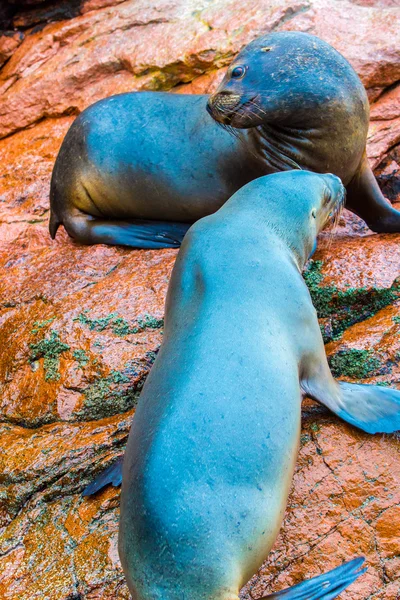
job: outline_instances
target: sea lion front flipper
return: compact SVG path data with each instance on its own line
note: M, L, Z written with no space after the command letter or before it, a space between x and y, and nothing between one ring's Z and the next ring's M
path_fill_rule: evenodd
M146 220L122 221L110 221L91 216L76 210L73 214L66 216L63 220L64 227L69 235L81 244L99 244L118 245L146 249L179 248L185 235L191 224L175 222ZM56 231L51 221L51 233Z
M400 430L400 390L378 386L361 384L353 384L345 382L338 382L340 387L340 399L337 408L334 412L341 418L370 434L379 433L391 433Z
M122 476L123 454L115 463L103 471L83 490L82 495L87 496L93 495L105 487L110 484L116 487L120 486L122 482Z
M347 562L336 568L324 574L302 582L292 587L262 598L262 600L270 600L274 599L289 600L331 600L336 597L362 574L366 571L366 568L361 569L365 559L360 557Z
M400 390L373 385L357 384L334 380L327 368L325 377L315 378L310 378L302 382L302 388L309 397L323 404L343 420L370 434L381 433L391 433L400 430Z
M351 181L346 187L347 194L346 199L346 207L359 216L365 221L372 231L377 232L400 232L400 212L393 208L390 202L385 199L379 187L375 177L368 163L366 155L365 154L356 174Z

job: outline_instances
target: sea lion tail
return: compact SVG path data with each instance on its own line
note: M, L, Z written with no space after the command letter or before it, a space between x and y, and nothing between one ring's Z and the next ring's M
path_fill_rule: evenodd
M364 557L359 557L344 563L340 566L324 574L305 581L292 587L262 598L262 600L278 599L287 600L331 600L335 598L361 575L368 569L360 569L365 561Z
M107 468L103 471L83 490L82 495L87 496L93 495L105 487L110 484L116 487L120 486L122 482L122 476L123 456L121 456L114 464Z

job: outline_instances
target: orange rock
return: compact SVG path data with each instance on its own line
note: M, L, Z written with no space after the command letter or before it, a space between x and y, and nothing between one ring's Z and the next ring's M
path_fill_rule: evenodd
M0 129L5 137L0 144L0 352L0 597L10 600L30 600L36 597L52 600L129 600L117 553L119 491L111 488L88 500L79 495L93 476L123 452L137 397L162 339L163 303L176 251L134 251L104 246L84 247L74 244L61 229L54 243L47 233L49 181L56 153L76 113L100 97L132 89L171 89L179 93L202 93L214 90L225 66L241 47L261 32L276 29L302 29L319 34L344 53L359 71L373 101L368 153L394 199L400 170L398 88L390 87L399 77L397 0L336 0L304 0L249 3L245 0L226 0L201 6L191 1L83 0L76 18L46 25L42 30L27 32L21 44L7 46L8 61L0 72ZM394 600L400 598L399 572L400 445L396 436L368 436L347 426L307 399L303 407L303 428L299 458L282 530L270 557L242 592L242 600L251 600L327 570L356 555L366 554L369 571L340 598ZM320 261L320 286L336 294L356 289L368 303L377 290L391 290L400 276L399 236L373 235L358 218L345 211L336 230L322 233L314 261ZM326 347L329 357L339 356L336 366L347 380L399 384L399 301L395 295L369 315L357 306L359 322L349 325ZM350 355L375 368L355 378Z
M0 33L0 69L4 64L12 55L21 43L23 42L24 36L22 32L9 31L5 31Z
M365 7L343 0L333 4L327 0L277 0L248 4L247 0L228 0L200 9L194 0L176 0L172 3L162 0L150 4L145 0L130 0L110 6L107 2L99 4L104 7L71 20L47 25L44 29L28 35L0 73L0 136L4 136L48 116L56 116L79 111L100 98L114 93L144 89L169 89L229 63L242 46L258 35L276 29L296 29L314 33L331 43L350 60L368 88L381 90L399 79L400 73L398 14L398 8Z
M323 285L333 285L343 291L349 288L389 288L400 275L400 234L383 234L355 235L353 231L350 235L340 235L340 230L338 235L333 234L333 238L324 234L313 259L317 261L322 260Z
M296 583L306 576L312 576L347 558L362 554L367 557L368 573L354 584L340 597L360 600L387 589L388 596L383 594L382 598L395 598L400 589L398 577L398 559L395 555L400 523L398 512L400 497L397 487L400 479L400 450L398 441L380 436L370 438L335 420L316 415L303 421L302 445L299 455L297 469L282 531L266 564L245 588L242 599L249 600ZM385 569L393 567L393 586ZM393 553L385 552L385 543L393 548ZM382 516L389 512L394 517L388 521ZM376 544L377 535L383 540L383 545ZM380 518L385 525L380 525Z

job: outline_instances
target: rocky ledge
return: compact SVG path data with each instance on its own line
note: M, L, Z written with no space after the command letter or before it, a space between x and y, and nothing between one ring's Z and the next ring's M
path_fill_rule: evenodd
M144 89L199 93L212 90L229 62L243 45L264 31L293 29L315 33L332 44L350 60L365 84L372 104L368 153L385 195L392 201L400 200L400 10L397 0L254 0L126 0L6 1L0 9L0 207L0 260L3 276L0 282L0 398L2 451L0 455L0 598L15 600L129 599L116 549L119 489L108 489L94 498L83 499L79 493L95 474L122 454L140 390L162 339L164 296L177 251L133 251L102 246L85 248L74 244L62 230L53 243L47 234L49 180L56 153L75 115L97 99L119 92ZM242 592L243 600L255 599L326 570L355 555L365 554L369 572L340 597L353 600L377 599L392 600L400 598L400 442L396 436L367 436L344 424L308 400L304 403L301 448L283 528L267 561ZM345 212L336 230L322 233L318 252L305 273L319 316L334 374L346 380L400 385L400 298L400 235L373 235L358 219Z

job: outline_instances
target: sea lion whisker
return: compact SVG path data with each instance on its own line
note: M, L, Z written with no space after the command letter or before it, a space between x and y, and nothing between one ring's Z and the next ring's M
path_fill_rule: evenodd
M259 105L254 102L254 100L250 100L249 103L257 108L257 109L261 115L263 115L267 116L267 112L260 107Z
M239 132L229 125L225 123L219 122L218 121L218 125L223 129L236 138L240 139L239 134Z
M327 231L327 249L330 248L338 226L344 208L346 196L346 191L344 188L344 191L338 202L336 204L331 214L328 218L327 225L328 226Z
M245 105L243 104L236 109L231 112L232 116L240 116L243 114L243 110L246 105L247 110L246 113L255 117L256 117L260 116L252 110L247 108L249 105L247 104Z

